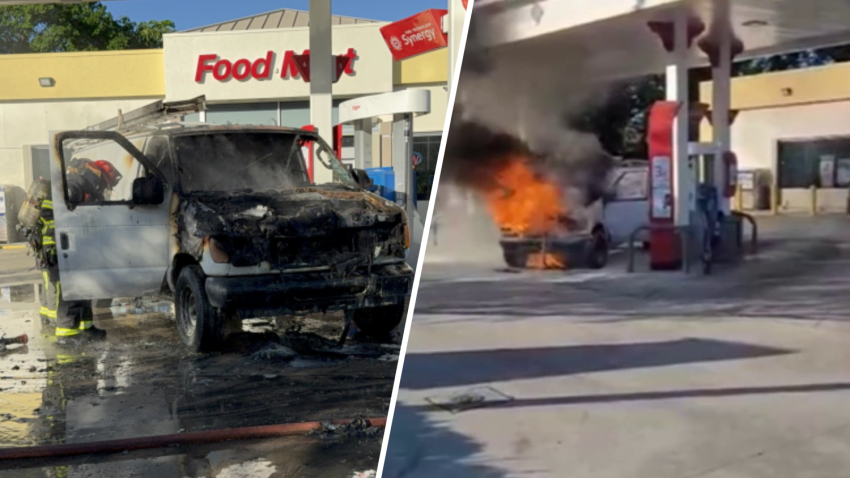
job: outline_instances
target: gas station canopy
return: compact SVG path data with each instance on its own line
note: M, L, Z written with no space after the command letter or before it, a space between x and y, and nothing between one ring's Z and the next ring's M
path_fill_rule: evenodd
M704 34L710 34L714 0L551 0L538 2L503 0L478 0L475 4L479 26L474 32L480 44L493 48L494 54L521 57L528 63L527 55L532 51L542 61L568 61L572 58L582 58L582 72L598 78L623 78L662 72L671 61L658 36L647 25L651 22L671 22L682 9L686 9L694 19L700 19L704 25ZM850 2L842 0L731 0L730 16L734 34L743 44L744 50L736 59L744 59L846 43L850 43ZM690 66L706 66L709 60L697 47L689 50Z

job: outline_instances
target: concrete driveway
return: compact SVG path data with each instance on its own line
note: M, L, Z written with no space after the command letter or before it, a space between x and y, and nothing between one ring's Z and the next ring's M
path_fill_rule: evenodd
M738 269L721 268L711 277L673 273L626 273L622 262L602 271L504 273L499 262L467 264L445 261L426 263L417 301L383 477L520 477L568 476L572 478L717 478L846 477L850 464L850 328L847 318L850 302L850 222L845 218L766 218L762 220L763 251Z

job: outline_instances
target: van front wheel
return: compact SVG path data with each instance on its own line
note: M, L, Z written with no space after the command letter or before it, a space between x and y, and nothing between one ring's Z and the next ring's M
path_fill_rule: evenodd
M588 244L586 255L587 266L592 269L603 269L607 264L608 260L609 246L607 236L604 230L598 227L592 234L592 236Z
M177 327L181 340L188 349L194 352L211 352L220 350L224 340L225 330L225 318L222 312L211 305L205 291L205 277L199 266L195 265L183 267L177 280L175 296L175 308Z
M368 335L374 337L384 337L395 329L401 322L404 317L404 301L394 305L359 309L354 310L352 320L359 330Z

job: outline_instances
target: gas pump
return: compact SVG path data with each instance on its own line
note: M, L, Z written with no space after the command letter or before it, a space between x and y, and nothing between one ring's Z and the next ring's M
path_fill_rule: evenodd
M340 124L333 127L333 145L334 151L338 159L342 159L343 155L342 151L343 135L343 126L344 125Z
M416 267L423 230L423 221L416 211L414 171L411 164L413 139L413 122L415 116L427 114L431 112L431 97L429 89L410 89L395 92L357 98L343 102L339 106L339 124L355 123L355 167L366 169L371 159L371 149L364 146L371 144L371 119L378 117L392 117L392 175L381 175L381 170L371 169L369 175L375 179L375 184L379 185L379 178L392 177L393 199L405 209L412 233L411 247L408 251L408 262L412 267ZM363 120L368 120L369 126L363 125Z
M688 142L688 164L693 174L688 174L690 184L680 185L682 194L695 193L694 211L687 211L692 223L688 235L694 238L706 273L710 272L712 263L722 259L739 257L742 231L740 220L737 216L726 216L720 206L721 197L730 198L734 196L737 185L737 156L731 151L721 151L716 143ZM648 122L648 142L650 169L650 266L652 270L671 270L680 268L685 259L680 235L684 233L675 222L675 189L673 185L676 164L673 159L673 127L680 103L667 101L654 103L650 111ZM723 161L723 168L714 168L716 161ZM720 169L722 177L717 177Z
M723 155L725 178L725 197L730 198L734 197L736 193L738 184L738 164L737 155L731 151L726 151Z
M648 120L648 142L650 174L649 182L650 188L650 269L655 270L670 270L680 268L682 263L681 245L675 229L674 212L673 129L674 121L680 106L675 102L663 101L656 103L651 107Z

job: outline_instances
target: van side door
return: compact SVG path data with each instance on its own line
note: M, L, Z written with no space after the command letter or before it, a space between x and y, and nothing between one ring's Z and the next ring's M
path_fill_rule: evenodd
M136 140L134 145L119 133L108 132L76 131L52 134L51 163L51 180L58 259L63 295L70 300L108 299L119 297L136 297L154 295L160 291L168 267L169 209L167 201L157 205L136 205L133 200L133 184L136 177L151 175L162 176L154 164L139 151L145 139ZM124 177L106 199L98 202L70 203L67 191L67 168L71 161L78 158L109 161ZM170 188L166 185L165 193L170 195Z
M610 234L612 247L617 247L624 244L629 240L629 236L638 228L648 222L649 218L648 185L648 168L643 167L621 169L614 181L604 208L604 222Z

